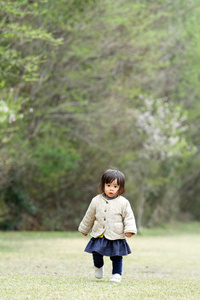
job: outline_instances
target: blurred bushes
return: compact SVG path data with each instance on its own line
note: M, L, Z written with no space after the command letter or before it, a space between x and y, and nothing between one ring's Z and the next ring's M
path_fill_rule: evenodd
M4 230L55 230L76 229L92 197L96 194L102 172L108 168L119 168L126 176L126 196L130 201L135 213L139 229L143 225L150 226L188 215L193 219L199 219L200 204L198 184L199 178L199 143L198 126L200 113L197 105L199 100L198 67L199 55L198 20L200 11L196 3L168 0L151 3L147 1L52 1L11 1L1 1L1 27L2 38L0 42L0 83L2 90L0 104L1 141L0 182L1 195L0 200L0 228Z

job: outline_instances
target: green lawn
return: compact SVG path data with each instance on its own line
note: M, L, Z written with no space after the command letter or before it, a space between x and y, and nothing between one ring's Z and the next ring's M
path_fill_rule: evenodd
M84 248L89 239L78 233L42 232L0 232L0 299L89 299L190 299L200 300L200 224L196 223L191 224L174 224L158 229L144 230L142 235L127 239L132 250L132 254L124 258L123 278L121 284L110 283L111 265L109 258L105 258L105 278L98 280L93 277L92 258L90 254L84 253Z

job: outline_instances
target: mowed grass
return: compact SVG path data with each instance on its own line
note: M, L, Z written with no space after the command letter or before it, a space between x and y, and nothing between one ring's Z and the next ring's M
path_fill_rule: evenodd
M106 256L105 261L105 277L101 280L94 279L93 272L92 256L84 252L84 248L89 240L77 232L73 233L57 232L0 232L0 299L104 299L195 299L200 299L200 223L180 224L176 223L161 229L144 230L142 234L127 240L132 250L132 254L124 258L123 276L121 284L109 282L111 271L111 261Z

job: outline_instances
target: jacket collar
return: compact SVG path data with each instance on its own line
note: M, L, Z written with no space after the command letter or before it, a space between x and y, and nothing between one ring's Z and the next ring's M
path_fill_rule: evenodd
M119 196L114 196L116 197L108 198L104 193L100 195L102 196L102 197L106 202L117 199Z

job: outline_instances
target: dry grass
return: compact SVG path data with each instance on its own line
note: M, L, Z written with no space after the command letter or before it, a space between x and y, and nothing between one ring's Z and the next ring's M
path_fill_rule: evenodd
M128 240L133 252L132 254L124 258L123 278L121 284L110 283L109 278L111 274L111 263L109 258L105 258L105 277L101 280L97 280L93 277L92 260L91 255L83 252L85 246L89 239L83 237L77 233L14 232L0 233L0 299L97 299L200 299L200 243L199 224L190 225L173 230L173 226L168 228L148 231L145 231L144 235L134 237Z

